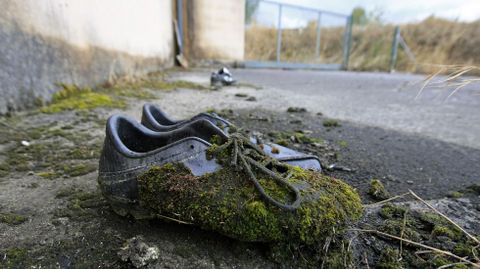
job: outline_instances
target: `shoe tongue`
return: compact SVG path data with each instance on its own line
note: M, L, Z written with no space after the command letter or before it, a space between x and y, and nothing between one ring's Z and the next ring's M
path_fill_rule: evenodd
M197 116L197 117L202 118L202 117L207 119L209 121L214 125L220 129L223 133L223 135L227 135L229 133L230 129L230 124L222 119L219 115L213 112L209 112L211 113L202 113Z

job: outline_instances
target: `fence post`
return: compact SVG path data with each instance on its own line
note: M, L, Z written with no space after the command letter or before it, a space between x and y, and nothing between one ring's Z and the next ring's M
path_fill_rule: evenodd
M395 71L395 67L397 62L398 52L399 39L400 35L400 30L399 26L396 26L394 32L392 45L391 52L390 71L390 72L394 72Z
M283 5L279 4L279 13L278 17L277 34L277 47L276 58L277 62L280 62L281 47L282 39L282 27L281 23L282 15L282 6Z
M179 45L180 49L182 49L183 41L183 5L182 0L177 0L176 4L177 6L177 13L178 31L178 35L180 36L179 41L180 39Z
M344 70L348 70L349 61L351 44L352 34L352 25L353 23L352 16L348 16L347 18L347 22L345 31L343 49L343 68Z
M321 32L321 12L318 12L317 27L316 39L316 43L315 56L318 58L320 55L320 50Z

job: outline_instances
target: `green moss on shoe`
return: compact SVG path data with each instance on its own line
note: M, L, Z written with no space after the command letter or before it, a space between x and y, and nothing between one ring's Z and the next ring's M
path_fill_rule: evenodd
M289 147L289 141L286 139L279 139L275 141L276 144L287 147L288 145Z
M458 264L450 268L455 269L467 269L470 267L465 264Z
M250 180L242 173L228 167L211 174L207 174L199 177L193 176L188 169L179 164L168 164L161 167L153 167L138 178L139 191L141 204L156 213L196 224L207 230L214 230L233 238L245 241L267 242L278 241L284 241L311 244L322 241L334 231L339 231L348 223L359 218L362 213L362 206L358 194L348 185L338 180L313 172L291 167L288 168L292 174L289 180L292 184L299 182L308 182L307 187L301 191L306 199L297 211L286 211L264 202ZM287 192L280 190L278 184L271 184L269 179L259 180L266 192L279 200L291 200Z

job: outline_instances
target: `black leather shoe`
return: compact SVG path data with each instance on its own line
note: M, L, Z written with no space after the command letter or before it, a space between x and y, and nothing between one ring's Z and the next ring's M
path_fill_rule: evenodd
M351 187L340 181L315 172L284 164L267 156L260 148L238 133L232 134L228 137L216 126L207 120L199 119L168 132L155 132L126 117L116 115L107 119L106 136L100 160L98 181L102 192L116 213L123 216L131 215L137 218L159 218L197 225L205 229L213 230L244 241L272 241L299 242L310 244L323 241L331 233L341 228L351 220L360 217L362 210L360 198Z
M187 120L174 120L154 104L147 103L143 106L141 123L149 129L162 132L174 130L184 125L200 119L209 121L221 129L224 133L226 135L235 131L234 125L225 119L214 113L201 113ZM267 155L280 161L285 162L291 165L302 167L304 169L309 169L317 171L322 171L321 163L317 156L305 154L277 144L271 143L267 143L259 145ZM249 138L253 143L258 144L256 138Z
M226 86L234 84L237 81L233 79L232 75L229 70L225 67L224 67L217 71L218 72L213 72L211 75L210 81L212 86Z
M137 208L138 192L136 181L137 176L152 166L175 162L182 163L191 169L193 176L215 171L220 166L213 160L207 160L205 156L206 149L210 147L209 140L215 136L225 140L228 139L221 130L210 122L202 119L191 122L171 131L159 132L152 131L135 121L120 115L113 115L107 121L105 140L99 163L99 176L98 181L102 191L106 198L111 201L115 211L122 216L131 211L140 217L142 210Z

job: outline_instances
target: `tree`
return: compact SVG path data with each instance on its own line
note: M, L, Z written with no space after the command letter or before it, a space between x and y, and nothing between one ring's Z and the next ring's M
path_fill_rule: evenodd
M362 25L364 25L368 23L368 19L367 14L364 8L360 7L357 7L353 9L352 14L352 20L353 24Z
M353 24L360 25L365 25L371 23L376 23L381 24L382 22L382 17L383 13L382 9L377 7L373 10L366 12L364 8L360 7L357 7L353 9L352 14L352 18Z

